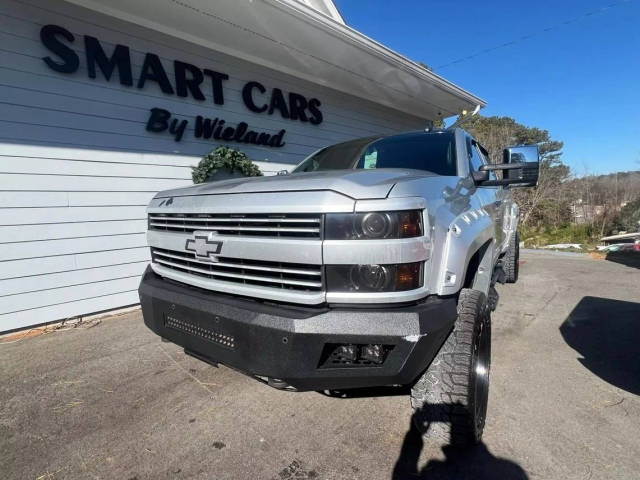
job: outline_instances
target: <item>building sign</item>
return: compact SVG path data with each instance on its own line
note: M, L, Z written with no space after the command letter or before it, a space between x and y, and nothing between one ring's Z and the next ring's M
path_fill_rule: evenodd
M107 56L99 40L84 34L85 58L88 78L96 79L99 71L107 81L111 81L113 73L117 70L120 85L143 89L148 82L155 82L164 94L206 101L203 91L210 90L213 104L224 105L225 99L224 85L229 78L228 74L174 60L172 76L168 75L157 54L146 52L142 67L137 79L133 75L129 47L121 44L116 45L111 56ZM224 119L197 116L193 119L179 119L168 110L160 108L151 108L145 129L151 132L171 134L176 142L182 139L190 121L194 121L194 137L200 138L262 145L275 148L284 146L284 128L275 134L251 130L248 123L243 121L234 126L227 124ZM242 87L242 101L247 109L255 114L278 115L284 119L319 125L323 120L320 101L294 92L284 92L279 88L268 89L258 81L248 81ZM69 45L75 41L75 36L65 28L55 25L44 25L39 33L43 45L54 55L42 57L45 64L54 71L62 73L74 73L79 69L81 58Z

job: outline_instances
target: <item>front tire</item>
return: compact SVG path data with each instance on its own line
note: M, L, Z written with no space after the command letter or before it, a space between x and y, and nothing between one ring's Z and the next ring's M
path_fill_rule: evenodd
M503 264L507 283L514 283L518 280L519 270L519 237L517 231L511 234L508 250L505 254Z
M481 292L470 289L464 289L460 292L457 309L458 314L453 330L427 370L414 385L411 392L411 400L414 410L413 421L418 430L426 437L436 438L447 441L452 445L461 446L475 444L481 441L487 411L491 347L491 335L490 314L485 295Z

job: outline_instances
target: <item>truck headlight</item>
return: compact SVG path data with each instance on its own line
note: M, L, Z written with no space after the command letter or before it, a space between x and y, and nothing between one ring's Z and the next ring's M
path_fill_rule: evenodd
M416 237L423 235L422 214L420 210L408 210L393 212L376 212L341 214L327 214L325 219L324 238L334 240L365 239L392 239Z
M326 265L326 272L327 291L332 292L388 292L412 290L422 286L422 268L423 262L414 262L416 263L380 265Z

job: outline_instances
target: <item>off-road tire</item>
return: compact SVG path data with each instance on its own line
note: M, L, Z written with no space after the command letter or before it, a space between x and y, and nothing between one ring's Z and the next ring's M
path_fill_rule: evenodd
M511 234L508 249L504 256L503 267L505 274L506 283L514 283L518 280L519 270L519 237L517 231Z
M426 437L447 441L450 445L463 446L478 443L481 439L485 421L488 395L490 360L490 311L487 307L486 296L481 292L469 289L464 289L460 292L457 310L458 314L453 330L428 368L413 386L411 392L411 402L414 409L413 422L417 429Z

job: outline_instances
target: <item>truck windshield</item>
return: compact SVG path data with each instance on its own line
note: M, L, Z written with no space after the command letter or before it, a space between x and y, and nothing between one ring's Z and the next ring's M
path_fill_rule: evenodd
M453 132L414 132L384 137L380 136L364 138L348 141L324 148L309 157L295 168L291 173L312 172L330 170L353 169L369 169L392 168L425 170L439 175L450 176L456 176L455 138Z

